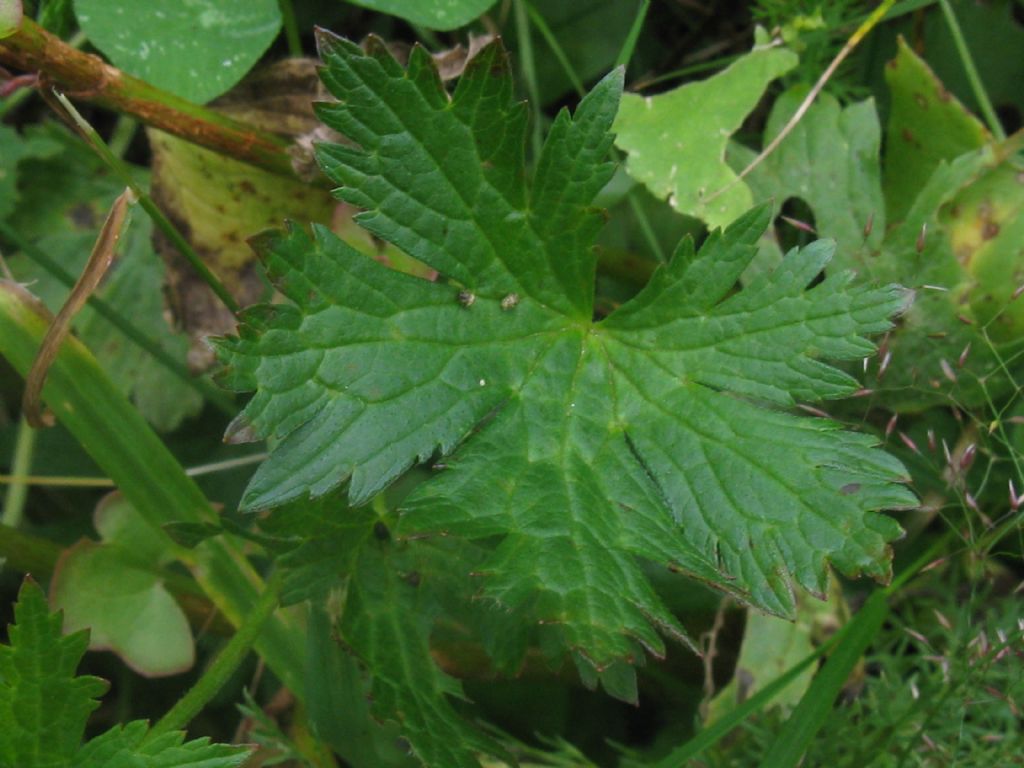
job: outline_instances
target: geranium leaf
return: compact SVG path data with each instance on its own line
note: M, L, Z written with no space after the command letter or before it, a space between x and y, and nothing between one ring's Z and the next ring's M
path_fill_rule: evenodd
M104 681L95 677L75 677L75 671L88 646L88 633L83 631L63 636L61 614L50 612L43 592L33 581L26 579L21 588L15 608L15 623L9 627L9 645L0 645L0 741L0 768L57 768L68 765L79 746L89 714L100 704L96 699L108 688Z
M429 635L436 610L428 590L422 590L419 578L403 572L401 554L393 544L375 539L359 553L348 585L344 617L340 626L343 636L370 672L373 713L381 717L397 719L416 756L427 766L450 766L454 768L475 768L478 764L473 753L495 754L506 757L499 745L456 714L449 698L463 698L461 684L438 669L430 655Z
M846 271L818 281L836 246L825 240L786 255L780 266L733 292L771 215L763 205L710 237L697 253L687 240L641 293L600 322L592 317L595 255L591 244L600 220L590 204L612 171L606 160L622 72L609 75L570 113L558 115L529 186L523 168L523 111L513 102L507 60L498 42L476 56L450 100L421 52L414 52L406 71L377 43L366 52L351 43L323 35L324 81L339 102L321 108L321 117L355 144L323 146L320 158L343 198L366 209L359 222L441 273L434 282L399 274L350 248L322 228L266 234L256 244L277 287L292 303L248 309L238 337L219 342L227 386L255 394L228 434L236 439L274 437L279 441L244 495L243 506L256 510L323 495L347 482L350 504L363 504L411 465L442 454L446 468L404 501L399 533L448 533L489 542L490 552L477 569L484 597L554 628L561 647L622 696L634 689L622 663L664 651L662 634L685 641L684 630L656 596L637 558L679 569L774 613L792 614L794 585L824 594L829 561L845 573L889 577L890 542L901 529L877 510L914 504L901 464L876 448L873 439L824 419L800 418L787 411L794 403L847 396L859 387L854 379L822 361L863 358L875 349L866 336L884 331L907 300L902 288L853 285Z
M88 646L88 631L62 635L62 614L50 612L43 591L30 579L24 581L15 608L15 623L9 627L9 644L0 646L0 768L214 768L234 768L246 761L250 751L247 747L210 743L207 738L185 742L184 732L169 732L147 742L148 724L142 720L118 726L82 745L81 741L89 715L100 703L95 699L108 689L104 680L90 676L75 677L75 671Z
M144 741L149 728L145 721L134 721L122 726L117 726L93 739L80 750L74 762L75 768L235 768L244 764L249 755L250 749L233 745L213 743L206 737L185 742L185 734L181 732L166 733L150 741Z

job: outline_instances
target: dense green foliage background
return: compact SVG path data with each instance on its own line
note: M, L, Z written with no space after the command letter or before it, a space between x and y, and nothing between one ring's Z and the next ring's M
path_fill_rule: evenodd
M0 546L0 672L0 766L598 766L1017 765L1024 753L1024 630L1022 582L1024 243L1024 2L889 2L867 28L871 3L566 0L159 2L40 0L22 10L56 41L24 72L16 2L0 0L0 147L0 471L4 471ZM127 183L139 196L108 272L50 368L43 396L57 426L33 430L22 405L24 381L50 320L33 297L57 313L86 264L109 207ZM60 65L82 48L156 87L109 110L114 78L71 89ZM151 125L150 105L170 106L171 119L268 140L272 159L254 167L240 141L198 147ZM808 103L822 73L860 30L868 33ZM50 86L66 91L81 114L62 106Z

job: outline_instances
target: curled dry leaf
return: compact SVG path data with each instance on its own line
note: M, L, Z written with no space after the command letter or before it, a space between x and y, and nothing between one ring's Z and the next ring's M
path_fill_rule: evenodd
M49 328L27 377L22 406L24 415L29 424L36 428L55 425L53 413L42 413L40 406L40 396L50 366L57 354L63 341L70 331L72 320L96 289L112 262L128 217L129 206L135 202L134 194L127 188L114 202L98 237L86 266L65 303Z
M153 153L152 197L242 306L263 298L267 286L246 239L263 230L281 225L286 218L329 224L335 203L326 189L264 171L152 129L148 131ZM311 105L320 92L314 59L289 59L255 72L210 106L229 116L266 130L294 138L310 133L317 124ZM229 332L235 328L235 319L165 237L155 233L154 245L168 263L168 294L172 314L192 339L188 362L195 371L206 370L213 360L204 338L208 335Z

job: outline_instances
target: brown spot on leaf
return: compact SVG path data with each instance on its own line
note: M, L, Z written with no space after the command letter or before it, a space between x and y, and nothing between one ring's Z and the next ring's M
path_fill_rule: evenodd
M98 228L99 223L95 212L88 204L82 203L71 208L68 212L68 216L75 227L90 230Z
M901 132L902 138L908 143L916 147L920 148L920 142L916 138L909 128L904 127Z

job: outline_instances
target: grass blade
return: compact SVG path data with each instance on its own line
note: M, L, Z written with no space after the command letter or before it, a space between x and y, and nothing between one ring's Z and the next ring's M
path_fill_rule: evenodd
M650 0L642 0L632 25L616 60L616 66L627 66L632 58L640 34L650 5Z
M112 383L86 348L73 337L66 339L53 361L41 394L59 421L68 429L141 514L155 529L173 521L203 522L216 520L216 515L202 492L140 415ZM239 627L263 591L262 581L243 554L223 537L213 537L192 550L178 549L178 558L191 568L204 592L232 624ZM23 377L28 372L51 321L48 311L20 285L9 281L0 281L0 353ZM290 615L277 615L269 621L256 646L282 682L301 697L303 689L303 632Z
M879 632L888 614L887 594L881 590L874 593L848 625L848 629L823 667L815 677L811 685L789 717L762 763L762 768L789 768L796 765L817 733L828 718L836 699L854 667Z
M834 643L839 637L838 633L830 641L824 644L742 703L656 763L644 764L647 768L680 768L722 739L747 718L769 704L771 700L799 676L810 665L817 661ZM639 768L640 763L627 763L627 765Z

